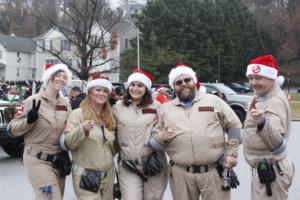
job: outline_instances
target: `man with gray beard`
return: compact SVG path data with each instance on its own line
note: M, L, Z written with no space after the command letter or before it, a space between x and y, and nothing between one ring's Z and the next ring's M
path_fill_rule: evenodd
M238 182L232 168L236 166L237 162L238 148L241 142L241 124L238 118L232 109L221 99L215 95L198 93L195 85L197 81L196 74L193 69L183 64L179 64L177 67L172 69L169 75L169 84L174 90L177 97L171 101L162 105L158 116L159 129L154 129L154 137L149 141L152 147L160 150L164 149L170 157L169 174L170 186L172 194L174 200L180 200L184 199L195 200L199 200L199 196L204 200L226 200L230 199L230 187L236 187ZM222 170L231 172L229 178L222 177ZM228 135L225 140L225 133ZM224 183L229 185L224 187Z

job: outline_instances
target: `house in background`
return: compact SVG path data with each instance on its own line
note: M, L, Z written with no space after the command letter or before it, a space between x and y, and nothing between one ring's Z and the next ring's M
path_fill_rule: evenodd
M108 49L105 56L101 56L100 51L104 49L100 49L94 54L99 56L94 56L93 65L101 64L90 71L91 74L97 72L104 72L103 75L108 76L112 82L119 82L119 65L121 53L126 49L131 47L129 41L136 37L136 29L134 23L126 19L119 22L112 28L110 32L105 33L103 42L107 42L110 43L112 34L116 35L115 36L116 47L112 50ZM41 76L45 69L44 68L45 64L52 63L60 63L60 60L43 49L53 50L59 52L68 61L69 65L76 69L80 60L76 53L77 51L76 46L72 46L72 45L64 35L56 28L53 28L44 34L36 38L37 46L37 50L36 57L38 69L37 74L39 81ZM99 34L100 29L96 25L93 28L94 35Z
M36 80L36 73L37 67L35 63L35 56L36 46L33 40L26 38L19 37L12 35L0 35L0 81L21 80Z
M65 58L70 66L76 69L80 60L77 54L77 48L71 44L67 38L56 28L53 28L45 33L33 39L24 38L7 35L0 35L0 81L5 81L9 80L13 81L20 80L41 80L43 72L45 71L45 64L51 63L56 64L61 62L58 58L49 53L46 49L57 52ZM111 43L112 34L114 36L115 48L111 49L107 49L106 56L101 56L102 49L95 53L93 64L101 64L89 72L92 73L99 72L109 77L112 82L119 82L120 57L123 51L131 47L130 44L130 40L136 38L137 31L133 22L127 19L123 19L112 28L110 32L105 33L103 42ZM94 34L98 35L100 30L96 25L93 29Z

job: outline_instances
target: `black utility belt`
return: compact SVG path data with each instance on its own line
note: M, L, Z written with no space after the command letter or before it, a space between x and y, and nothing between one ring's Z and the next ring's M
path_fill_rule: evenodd
M205 173L214 168L216 168L216 166L214 165L198 165L184 166L175 164L171 159L170 162L169 162L171 166L176 165L180 167L185 169L186 172L193 173Z
M58 154L51 154L40 151L38 150L28 149L24 151L26 152L25 153L38 159L44 161L51 162L51 163L55 162L56 159Z
M71 161L67 151L63 151L59 153L55 154L50 154L37 150L31 149L27 149L26 148L25 153L38 159L43 161L50 162L51 162L53 167L58 170L59 175L60 177L64 177L70 174L71 170Z

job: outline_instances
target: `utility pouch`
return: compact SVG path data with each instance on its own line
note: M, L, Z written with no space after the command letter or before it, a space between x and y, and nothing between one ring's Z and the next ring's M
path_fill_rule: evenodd
M88 169L85 169L82 174L80 178L80 182L79 185L82 189L96 193L97 193L100 187L101 181L101 172L99 171L92 170Z
M151 154L142 158L143 162L143 172L145 176L150 176L148 177L155 176L161 173L162 169L163 168L161 163L157 157L156 153L155 152Z
M272 196L271 183L275 181L276 179L276 175L273 166L265 159L261 160L260 159L257 169L258 175L260 182L261 183L266 185L266 188L267 196Z
M72 166L71 161L69 155L67 151L62 151L62 152L56 155L56 159L52 162L53 167L57 169L59 173L60 177L64 177L70 174L71 172L71 168Z

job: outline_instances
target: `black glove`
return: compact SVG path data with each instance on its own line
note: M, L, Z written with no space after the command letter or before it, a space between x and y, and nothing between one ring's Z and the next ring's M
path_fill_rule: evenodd
M163 168L161 163L158 159L155 153L152 154L148 156L143 157L143 172L145 176L154 176L160 173L162 169Z
M229 184L231 189L232 187L233 189L240 185L240 183L236 174L233 169L227 169L231 172L227 173L231 176L229 177L230 179ZM217 163L217 168L216 168L219 175L222 180L223 180L224 177L223 176L224 167L222 165L218 164Z
M27 119L27 123L30 124L35 123L33 122L37 121L38 117L39 117L38 112L40 107L41 101L42 100L39 100L37 105L36 106L36 101L37 100L33 99L32 109L28 112Z

